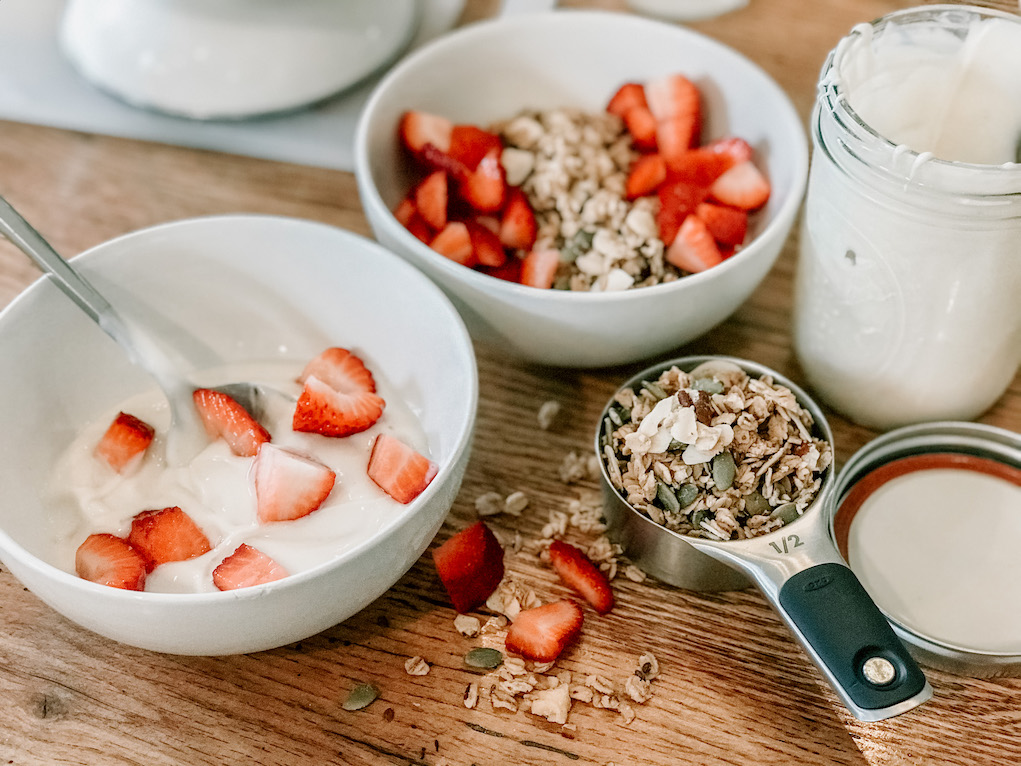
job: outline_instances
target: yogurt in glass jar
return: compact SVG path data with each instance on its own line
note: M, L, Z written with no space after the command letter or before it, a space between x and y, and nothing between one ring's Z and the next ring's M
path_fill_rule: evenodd
M863 425L885 429L921 421L973 419L998 400L1021 364L1021 165L1017 164L1021 134L1021 18L982 8L934 5L900 11L854 28L829 55L823 68L811 124L814 148L801 232L794 317L794 347L811 387L833 408Z

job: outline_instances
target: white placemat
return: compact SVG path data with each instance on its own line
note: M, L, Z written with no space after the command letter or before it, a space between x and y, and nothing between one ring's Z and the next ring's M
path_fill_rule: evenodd
M93 88L67 62L57 46L57 30L64 4L63 0L1 0L0 5L0 119L185 146L349 171L353 170L352 144L357 118L377 78L324 103L294 114L235 122L201 122L144 111L125 104ZM448 30L457 22L465 3L457 0L423 0L422 22L408 50L412 50Z

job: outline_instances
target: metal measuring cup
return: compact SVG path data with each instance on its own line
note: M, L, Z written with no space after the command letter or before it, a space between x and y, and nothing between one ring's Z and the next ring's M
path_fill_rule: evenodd
M610 539L620 544L633 563L662 582L692 590L713 591L738 589L756 584L853 715L862 721L877 721L904 713L929 699L933 693L923 673L835 547L831 530L835 476L834 466L827 468L816 498L800 517L772 532L745 540L718 541L684 535L662 526L629 504L611 482L603 452L603 425L616 399L609 399L596 430L595 447L600 459L605 514ZM707 361L735 364L752 377L771 376L775 383L787 387L813 418L815 435L833 445L832 432L821 409L804 391L780 374L760 364L737 358L700 356L675 359L648 368L626 382L620 389L634 388L675 366L687 373Z

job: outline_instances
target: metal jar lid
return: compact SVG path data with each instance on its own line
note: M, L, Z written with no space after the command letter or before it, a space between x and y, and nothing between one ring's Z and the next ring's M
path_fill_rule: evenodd
M952 555L943 555L944 550L952 552L963 542L970 544L977 538L990 540L990 551L994 545L1013 547L1015 559L1021 540L1004 539L993 530L982 530L978 524L968 524L969 515L983 510L981 495L961 509L957 525L939 525L937 521L915 540L896 537L897 522L892 518L903 511L892 498L886 501L888 510L879 511L878 500L869 513L889 513L890 517L872 522L870 535L891 536L882 540L887 559L900 545L903 555L894 566L911 570L912 584L876 577L872 587L864 569L877 566L870 561L883 559L884 555L864 548L877 537L868 537L856 543L851 529L856 517L873 493L908 475L912 481L928 481L924 472L934 469L973 471L1021 487L1021 435L1007 430L969 422L933 422L893 430L868 443L850 458L839 474L830 501L830 532L836 545L900 637L920 663L955 674L980 677L1021 675L1021 635L1010 639L1014 645L1004 649L969 641L961 641L935 635L942 631L905 616L921 598L940 605L940 616L957 607L940 599L944 596L934 581L927 593L926 567L939 566L952 577L975 576L959 569L965 566ZM993 595L1005 587L1021 589L1021 583L1004 571L997 582L980 582L967 606L981 610L997 601ZM920 538L940 543L934 549ZM859 556L853 548L856 544L863 548ZM1021 514L1021 506L1009 510Z

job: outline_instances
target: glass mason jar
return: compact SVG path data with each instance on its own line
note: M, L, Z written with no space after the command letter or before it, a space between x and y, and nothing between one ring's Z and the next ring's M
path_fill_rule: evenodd
M939 5L904 10L854 28L836 47L823 66L811 122L813 153L801 230L794 316L794 347L812 389L835 410L864 425L884 429L922 421L974 419L994 403L1009 385L1021 363L1021 165L1015 164L1021 141L1021 18L978 7ZM1000 164L944 158L891 141L866 122L852 106L862 82L873 88L870 108L874 116L893 109L908 121L943 110L942 131L960 146L988 147L996 133L1014 152ZM931 79L941 85L935 94L913 91L911 80L931 57L951 57L961 93L944 77ZM960 111L997 90L991 86L970 90L984 76L1013 98L992 99L978 123L981 135L955 121Z

